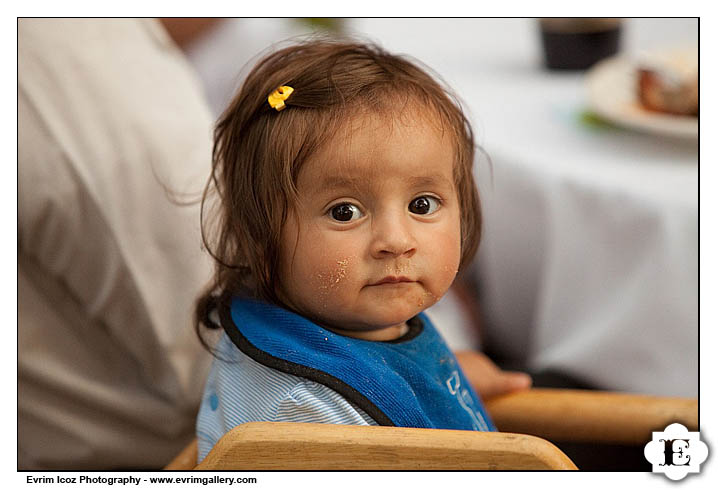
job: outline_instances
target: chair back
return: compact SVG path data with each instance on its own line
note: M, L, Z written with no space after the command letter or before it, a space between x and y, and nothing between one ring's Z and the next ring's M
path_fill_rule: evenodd
M463 470L552 470L577 469L570 459L551 443L533 436L505 433L387 427L273 422L253 422L240 425L224 435L207 456L195 469L200 470Z

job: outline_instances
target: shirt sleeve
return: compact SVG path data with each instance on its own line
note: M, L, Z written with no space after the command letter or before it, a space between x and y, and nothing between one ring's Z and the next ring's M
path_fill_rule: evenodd
M339 394L330 388L318 383L307 380L303 380L296 385L284 398L278 405L273 421L354 425L380 425L361 409L352 404Z

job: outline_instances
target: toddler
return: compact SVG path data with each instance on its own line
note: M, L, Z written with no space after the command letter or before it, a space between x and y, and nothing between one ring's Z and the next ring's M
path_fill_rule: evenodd
M206 244L216 261L215 279L197 305L197 323L225 330L215 348L216 358L207 382L197 424L200 462L223 434L239 424L251 421L282 421L478 430L495 430L454 357L423 311L438 301L448 290L458 271L470 261L477 248L481 222L478 196L472 174L474 147L472 131L459 106L435 80L415 64L372 45L345 41L311 40L279 50L258 63L216 126L212 176L203 200L216 191L213 233L205 233Z

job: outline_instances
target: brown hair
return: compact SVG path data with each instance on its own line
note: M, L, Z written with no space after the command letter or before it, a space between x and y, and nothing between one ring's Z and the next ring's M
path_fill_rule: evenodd
M352 117L360 113L387 115L411 104L441 122L442 128L448 128L455 144L454 178L461 206L461 253L460 270L471 260L478 246L481 224L479 201L472 171L474 142L472 130L455 97L423 69L405 58L393 55L374 45L345 40L312 39L279 50L263 58L249 74L240 90L218 121L214 135L212 174L203 195L202 232L204 244L216 261L215 277L197 304L197 321L203 323L215 293L226 295L241 294L283 306L277 292L280 236L289 208L296 200L296 181L302 165ZM286 102L286 108L279 112L269 106L267 96L283 84L293 87L294 91ZM210 191L216 192L218 199L212 225L203 218ZM208 226L214 226L212 244L207 240Z

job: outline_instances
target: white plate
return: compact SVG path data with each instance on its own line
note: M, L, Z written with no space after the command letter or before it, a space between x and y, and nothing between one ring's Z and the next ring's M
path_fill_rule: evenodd
M628 58L614 57L602 61L589 70L587 74L588 102L591 110L601 117L620 126L644 132L687 139L698 139L698 118L694 116L682 116L658 113L645 110L641 107L637 94L637 62Z

